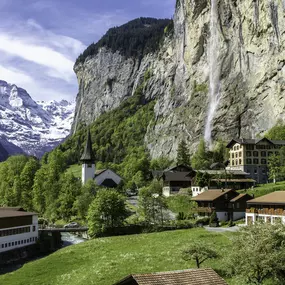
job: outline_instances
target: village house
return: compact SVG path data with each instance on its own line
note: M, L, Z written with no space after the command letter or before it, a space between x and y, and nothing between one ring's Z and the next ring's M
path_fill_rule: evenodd
M221 221L238 220L244 218L247 206L246 202L253 198L247 194L240 194L234 190L230 189L210 189L202 193L197 196L192 198L192 202L193 201L197 202L198 206L197 211L198 216L211 216L212 212L216 212L218 220Z
M91 179L95 181L97 185L103 186L109 188L115 188L121 183L122 179L120 176L110 169L108 169L96 170L95 165L95 157L94 153L92 149L92 144L90 131L88 131L87 136L86 144L82 155L80 161L81 159L82 165L82 185L86 184L87 181Z
M227 285L224 279L219 276L213 269L208 268L206 269L193 269L173 271L157 273L145 274L136 274L130 275L118 282L113 285L157 285L161 284L168 285L204 285L208 284L215 285Z
M277 220L285 224L285 191L277 191L266 195L247 201L246 217L246 225L253 223L257 221L261 221L274 224Z
M256 185L256 181L250 177L250 174L245 172L241 170L227 169L212 169L210 170L198 170L195 172L207 173L209 176L209 182L208 187L212 189L216 189L225 188L238 190L251 188ZM192 186L197 187L197 184Z
M190 188L191 186L191 182L195 174L194 170L190 167L185 165L178 165L169 168L163 171L153 171L152 173L154 178L157 178L158 180L162 180L163 184L163 195L167 197L174 195L179 193L180 189L185 188Z
M19 248L25 247L36 243L38 238L38 215L35 213L25 212L22 208L18 207L10 208L6 207L4 208L0 208L0 253L13 250Z
M268 158L274 154L278 155L281 147L285 146L285 141L270 140L266 138L260 139L235 139L231 140L227 146L230 150L230 165L226 168L229 170L240 170L250 174L250 177L258 183L268 183Z

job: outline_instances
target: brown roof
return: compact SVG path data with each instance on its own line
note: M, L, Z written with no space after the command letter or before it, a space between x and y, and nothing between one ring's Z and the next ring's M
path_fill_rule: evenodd
M191 199L191 200L196 201L212 201L218 198L231 191L233 190L229 189L223 189L225 190L220 189L218 190L210 190L206 191Z
M248 199L252 199L252 196L248 195L250 194L243 193L245 194L240 194L234 198L230 200L232 201L229 202L235 202L239 200L244 197L248 196Z
M166 272L147 274L137 274L131 275L120 281L113 285L134 284L132 281L134 281L139 285L227 285L224 279L219 276L213 269L189 269L187 270L183 270Z
M37 215L36 213L28 212L19 211L7 210L1 210L0 213L0 219L3 218L15 217L26 216L30 216Z
M247 201L248 204L285 204L285 191L276 191L260 197Z

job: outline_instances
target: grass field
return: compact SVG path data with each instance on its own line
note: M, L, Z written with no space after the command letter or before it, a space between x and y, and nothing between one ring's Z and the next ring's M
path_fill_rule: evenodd
M225 269L224 259L231 247L231 236L236 233L210 233L203 229L182 230L158 233L116 237L98 239L65 248L45 258L27 264L17 271L6 275L0 276L0 285L7 285L73 285L84 284L109 285L132 273L143 273L167 271L191 268L195 268L194 262L186 262L181 257L181 251L194 240L211 244L217 251L221 257L215 260L207 261L201 267L210 267L221 272ZM235 280L226 280L231 284L242 284L233 282Z
M72 165L68 168L66 172L69 173L73 173L74 176L78 178L81 178L82 172L82 166L77 164L73 164L75 165Z
M274 184L275 183L270 183L261 185L249 190L243 190L240 192L245 193L245 192L256 197L259 197L275 191L281 191L285 190L285 181L281 181Z

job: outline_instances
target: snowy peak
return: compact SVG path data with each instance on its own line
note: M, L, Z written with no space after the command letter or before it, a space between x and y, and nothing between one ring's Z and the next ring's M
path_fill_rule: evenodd
M65 100L59 102L55 101L45 102L43 101L35 102L27 92L27 91L12 84L8 84L7 82L0 80L0 142L5 141L3 144L16 147L10 147L8 152L15 154L11 150L15 149L15 153L19 153L19 149L28 154L33 155L40 156L47 151L49 151L57 145L62 142L63 139L69 135L74 113L75 106L75 102L70 103Z

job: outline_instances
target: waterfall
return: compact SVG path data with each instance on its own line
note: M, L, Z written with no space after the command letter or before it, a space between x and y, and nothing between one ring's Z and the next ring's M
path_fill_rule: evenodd
M210 30L210 47L208 56L209 66L209 91L208 108L206 121L204 138L206 142L211 149L212 146L212 122L217 108L220 100L220 78L219 57L220 50L219 33L219 25L218 4L218 0L211 0L211 7Z

